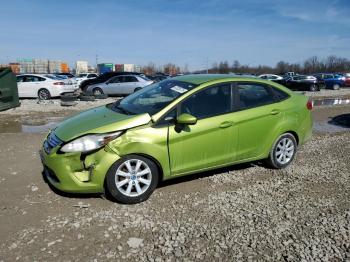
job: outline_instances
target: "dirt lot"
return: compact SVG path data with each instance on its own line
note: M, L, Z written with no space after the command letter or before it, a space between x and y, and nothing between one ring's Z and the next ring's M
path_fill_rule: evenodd
M108 201L97 195L80 196L68 195L62 196L54 193L42 179L41 174L42 169L38 153L44 134L27 132L22 122L37 123L39 113L25 110L17 114L1 113L0 118L0 220L0 261L102 261L106 260L149 261L177 260L184 261L228 261L237 260L296 261L305 260L344 261L350 259L350 130L329 124L330 117L350 112L350 106L315 109L314 114L316 131L311 141L300 148L294 163L285 170L279 171L267 169L257 163L235 166L171 181L161 185L147 202L132 206L122 205ZM45 118L68 116L77 110L55 110L45 114ZM12 128L13 123L17 123L17 128Z

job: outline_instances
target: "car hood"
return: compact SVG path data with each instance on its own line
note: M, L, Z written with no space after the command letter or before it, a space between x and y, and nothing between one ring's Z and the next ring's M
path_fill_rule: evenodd
M124 130L143 125L147 124L151 121L151 117L148 113L136 115L127 115L116 112L110 109L106 106L103 106L85 111L67 119L62 122L56 127L54 131L57 136L62 140L66 142L68 141L86 134L92 134L105 133L112 132L120 130Z

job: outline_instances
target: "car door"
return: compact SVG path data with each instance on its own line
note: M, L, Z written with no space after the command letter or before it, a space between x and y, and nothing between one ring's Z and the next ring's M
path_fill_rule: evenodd
M172 175L179 175L206 169L210 167L218 167L234 161L235 157L237 141L237 129L233 122L234 114L232 111L232 91L230 82L228 83L209 87L194 94L178 105L178 115L185 113L193 115L197 118L197 123L193 125L187 125L180 128L175 124L169 127L169 140L168 142L170 163Z
M17 80L18 94L20 98L22 97L26 97L26 93L25 84L24 79L25 81L25 76L21 75L19 76L17 76Z
M272 87L267 85L253 82L247 83L237 83L234 89L235 104L238 111L235 114L234 120L238 134L237 142L238 140L236 159L237 161L249 159L257 157L264 153L267 146L270 146L271 140L278 122L283 119L283 112L281 103L276 103ZM284 97L289 97L286 93Z
M23 96L24 97L37 97L38 95L38 91L42 86L42 81L40 81L39 77L34 75L25 75L22 83L20 87L21 89L21 93Z
M123 93L121 94L129 94L133 93L138 86L138 82L139 83L137 78L133 76L124 76L124 82L122 87L121 88L121 89Z
M108 80L106 83L104 90L106 94L121 94L121 87L123 83L123 76L117 76Z

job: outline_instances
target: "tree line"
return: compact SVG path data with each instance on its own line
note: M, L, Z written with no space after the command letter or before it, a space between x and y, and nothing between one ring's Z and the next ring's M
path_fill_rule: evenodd
M275 74L279 74L281 75L287 72L293 72L301 74L311 74L324 72L335 73L350 73L350 59L345 58L332 55L322 59L317 56L313 56L300 63L291 63L284 61L280 61L274 66L258 65L260 66L253 66L241 64L238 60L234 60L232 64L227 61L216 62L210 68L191 72L194 73L220 73L224 74L229 73L254 74L258 75L266 73ZM157 72L161 72L172 75L180 73L189 73L188 66L181 67L171 63L161 66L157 66L153 63L150 63L142 68L142 73L153 75Z

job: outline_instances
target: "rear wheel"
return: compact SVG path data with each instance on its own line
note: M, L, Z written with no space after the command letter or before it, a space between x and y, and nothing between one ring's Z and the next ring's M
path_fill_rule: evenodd
M51 96L50 92L46 89L40 89L38 92L38 98L41 100L48 100L52 97Z
M294 158L297 150L297 143L295 138L292 134L288 133L285 133L278 138L273 145L268 158L266 160L267 164L271 167L276 169L280 169L284 168L290 164Z
M118 202L128 204L132 204L139 203L148 199L155 189L158 183L159 173L158 169L155 163L147 158L136 155L130 155L120 159L112 165L106 176L106 188L111 196Z
M310 91L313 92L318 91L318 87L314 84L310 86Z
M339 84L334 84L333 86L333 90L339 90L340 86Z

